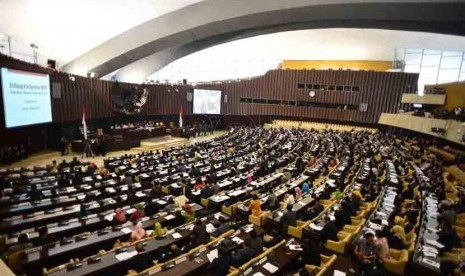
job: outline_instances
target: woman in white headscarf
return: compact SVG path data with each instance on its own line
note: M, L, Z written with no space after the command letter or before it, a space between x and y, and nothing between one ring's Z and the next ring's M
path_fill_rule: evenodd
M144 238L145 238L146 234L145 230L143 229L142 224L141 222L138 222L133 230L131 234L130 241L132 242L136 242Z

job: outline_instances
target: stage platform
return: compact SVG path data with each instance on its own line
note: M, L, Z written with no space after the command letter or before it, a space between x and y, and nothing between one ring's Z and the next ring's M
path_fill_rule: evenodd
M4 165L0 166L0 168L32 167L36 165L42 165L51 164L52 160L56 160L59 164L62 160L71 161L76 156L79 160L88 161L94 161L98 167L103 166L103 159L114 156L120 156L127 153L130 154L136 154L143 151L156 150L160 150L175 146L182 146L188 144L195 143L214 138L225 133L225 131L215 131L213 135L203 136L189 139L169 136L155 137L141 140L141 146L128 150L108 152L105 157L99 156L92 157L86 158L88 157L81 158L83 153L73 153L62 157L60 152L56 151L44 151L34 154L27 159L12 164L8 166Z

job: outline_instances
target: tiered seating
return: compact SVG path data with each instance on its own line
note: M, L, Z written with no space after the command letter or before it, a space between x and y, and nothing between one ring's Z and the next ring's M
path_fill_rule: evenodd
M374 132L377 130L374 128L363 127L344 125L342 124L324 123L305 121L278 120L273 120L273 125L276 127L289 127L296 128L311 129L311 128L319 130L329 130L329 129L341 131L353 131L351 130L359 131L363 131Z

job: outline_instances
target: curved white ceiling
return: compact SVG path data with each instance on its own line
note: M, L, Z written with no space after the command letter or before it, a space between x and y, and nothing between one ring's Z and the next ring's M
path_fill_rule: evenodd
M0 34L8 35L15 41L27 46L31 43L39 45L39 53L45 57L55 59L62 65L79 56L115 36L144 22L202 0L76 0L0 0Z
M177 60L162 69L148 78L148 80L177 82L185 78L190 82L210 81L241 78L260 75L271 69L275 68L281 60L371 60L394 61L395 49L409 48L432 49L459 51L465 51L465 37L417 32L397 31L373 29L314 29L312 30L292 31L258 36L231 42L205 49ZM402 55L402 51L398 51L398 55ZM399 56L398 59L403 59L403 56ZM135 81L138 76L134 76Z

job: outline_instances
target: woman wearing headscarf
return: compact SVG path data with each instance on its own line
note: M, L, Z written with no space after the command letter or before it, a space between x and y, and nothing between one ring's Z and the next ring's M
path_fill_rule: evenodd
M302 186L301 191L303 193L307 193L311 190L310 189L308 182L304 182Z
M126 215L123 213L121 208L117 208L115 212L115 218L118 222L125 223L127 218L126 219Z
M399 226L400 225L396 225L391 228L391 230L388 239L389 248L400 250L404 249L407 242L406 239L405 233L403 227Z
M166 228L162 228L162 224L161 226L160 222L156 222L154 226L154 230L152 234L153 237L155 237L163 235L167 232Z
M302 193L301 189L297 186L297 188L296 186L294 190L295 192L295 198L299 198L302 194Z
M193 210L192 209L191 205L187 204L183 206L183 215L185 219L185 223L189 223L195 220L195 214Z
M146 234L145 230L143 229L142 224L141 222L138 222L133 230L131 234L130 241L132 242L136 242L144 238L145 238Z

